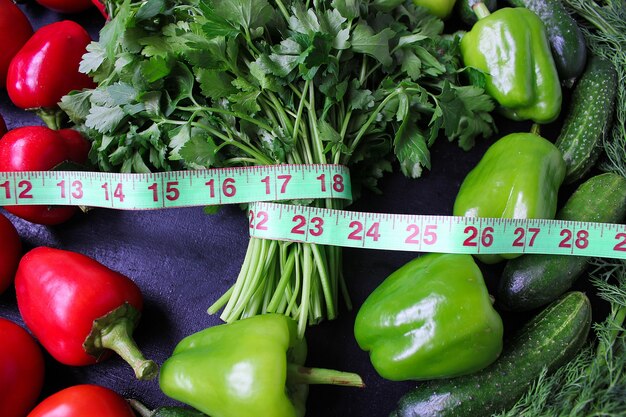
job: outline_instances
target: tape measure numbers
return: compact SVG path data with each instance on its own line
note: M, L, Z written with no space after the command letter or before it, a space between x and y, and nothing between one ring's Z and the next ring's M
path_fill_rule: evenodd
M425 215L406 215L347 211L258 202L249 205L250 235L258 238L293 241L346 247L424 252L480 254L519 254L528 253L572 255L626 259L626 225L534 219L504 219Z
M76 205L130 210L245 203L253 201L269 201L324 198L351 199L351 192L349 171L345 166L321 164L317 165L280 165L165 172L142 174L127 174L98 172L56 171L0 172L0 206L17 205Z
M193 206L249 203L250 236L267 239L294 241L347 247L424 252L482 254L530 253L590 256L626 259L626 225L549 220L468 218L464 217L386 214L324 209L307 206L268 203L272 201L326 198L351 199L350 175L346 166L322 164L318 165L276 165L138 174L68 171L0 172L0 206L23 205L76 205L131 210L168 208Z

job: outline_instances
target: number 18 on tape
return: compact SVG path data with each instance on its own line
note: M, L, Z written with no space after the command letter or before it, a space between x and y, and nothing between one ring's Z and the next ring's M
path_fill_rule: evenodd
M570 255L626 259L626 225L537 219L499 219L425 215L407 215L345 211L271 203L258 202L250 204L249 218L250 233L252 237L360 248L425 252L478 254L512 254L533 253Z

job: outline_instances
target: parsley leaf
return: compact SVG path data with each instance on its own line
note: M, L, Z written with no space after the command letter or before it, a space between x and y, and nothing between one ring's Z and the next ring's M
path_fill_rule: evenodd
M388 66L393 62L389 52L389 41L395 36L395 32L387 28L376 34L373 29L365 23L361 21L354 29L351 38L351 50L371 56L380 62L384 66Z

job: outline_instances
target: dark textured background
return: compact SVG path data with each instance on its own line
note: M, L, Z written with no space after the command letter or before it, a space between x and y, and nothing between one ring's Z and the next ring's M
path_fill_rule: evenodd
M34 225L2 212L12 220L21 235L25 249L45 245L83 253L132 278L142 289L145 299L145 312L134 337L145 355L160 364L167 358L178 341L189 334L220 322L218 316L209 316L205 311L233 282L239 270L247 245L247 219L239 207L224 207L217 215L205 215L201 207L135 212L114 211L98 209L77 216L68 223L55 227ZM307 417L342 417L387 416L398 398L416 383L385 381L374 372L366 353L359 349L353 337L352 326L357 309L372 290L390 273L414 257L415 253L344 249L344 271L354 306L353 312L342 308L338 319L309 328L307 335L309 350L307 365L352 371L361 374L367 385L366 389L314 386L310 392ZM493 140L481 140L471 152L465 152L441 137L432 150L432 170L418 180L409 180L398 174L389 175L381 183L383 195L366 194L352 206L351 210L411 214L451 214L454 198L463 178ZM157 381L143 382L135 380L130 368L117 357L93 366L76 368L59 365L47 355L45 396L67 386L80 383L93 383L109 387L127 397L137 399L152 407L175 404L160 392ZM71 19L83 24L95 38L104 20L95 10L75 15L60 15L33 5L23 7L35 28L56 20ZM2 89L0 93L0 111L10 128L31 124L42 124L36 116L13 107ZM14 291L10 290L0 296L0 315L22 323L17 310ZM492 287L501 267L481 266L488 283ZM509 332L522 319L503 316ZM523 127L499 123L500 135Z

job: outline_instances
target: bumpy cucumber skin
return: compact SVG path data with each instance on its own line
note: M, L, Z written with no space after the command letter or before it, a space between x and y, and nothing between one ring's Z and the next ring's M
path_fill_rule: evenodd
M459 16L464 23L470 26L474 24L478 20L472 8L475 4L481 2L480 0L457 0L455 7ZM481 0L487 7L490 12L496 11L497 5L497 0Z
M511 407L525 392L546 366L549 373L571 360L587 339L591 322L591 306L587 297L581 292L570 292L546 308L527 324L508 342L501 356L495 363L483 370L467 376L443 380L436 380L419 386L413 391L402 397L396 410L389 417L464 417L487 416Z
M586 41L577 23L564 7L561 0L506 0L512 5L518 7L524 7L536 13L544 23L551 47L554 60L562 83L567 87L571 86L584 70L587 58Z
M527 254L507 262L500 279L496 299L499 306L504 310L517 311L525 311L540 307L551 302L568 290L587 268L589 258L576 256ZM589 222L612 223L620 223L626 216L626 178L614 173L606 173L592 177L580 185L557 214L557 219Z
M569 112L565 120L560 134L556 141L555 145L561 152L566 163L567 169L564 183L571 183L583 178L596 163L600 153L605 135L609 134L618 87L616 70L612 63L605 59L595 56L591 56L584 73L575 86Z

